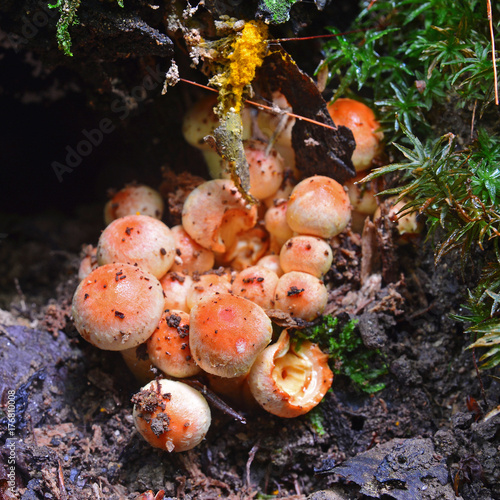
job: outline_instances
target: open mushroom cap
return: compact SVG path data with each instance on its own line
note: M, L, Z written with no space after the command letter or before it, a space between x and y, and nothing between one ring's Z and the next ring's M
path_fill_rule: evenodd
M239 233L252 228L257 223L257 206L249 206L231 180L215 179L206 182L194 189L188 196L185 201L182 212L182 224L186 232L201 246L215 252L223 253L234 244Z
M97 347L106 350L118 351L134 347L144 342L151 336L158 324L164 308L164 299L162 287L157 279L152 275L135 266L127 264L115 263L99 267L90 273L85 279L81 281L74 295L72 305L72 313L76 329L84 339Z
M381 153L381 142L383 138L383 134L380 130L380 124L376 119L373 110L367 106L362 102L347 98L341 98L328 105L328 111L335 124L345 126L351 130L356 143L356 147L352 156L352 162L357 172L370 168L375 157Z
M131 400L134 404L133 417L137 429L144 439L154 447L171 452L180 452L190 450L199 444L204 438L209 429L211 422L211 413L207 402L201 393L183 382L164 379L152 381L142 388Z
M317 345L307 341L296 343L292 342L287 331L285 329L276 343L269 346L258 356L249 374L248 383L252 394L260 405L267 411L282 418L292 418L307 413L321 401L332 384L333 374L328 365L328 356L321 351Z
M189 314L183 311L177 310L166 310L163 315L157 327L147 342L147 349L151 362L158 368L167 375L172 377L181 378L193 376L201 371L193 360L189 346Z
M300 234L316 236L327 239L341 233L348 225L351 215L351 207L348 195L341 184L327 176L313 176L303 180L295 186L288 201L286 220L291 229Z
M234 270L239 271L255 264L260 258L266 254L269 249L270 243L270 238L268 232L260 226L256 226L246 231L240 232L232 245L227 248L225 254L216 254L216 262L221 266L228 266Z
M284 272L297 271L308 273L318 278L324 275L331 267L333 260L333 253L329 244L323 239L312 236L299 235L291 238L282 246L280 253L280 265Z
M147 215L161 220L164 209L164 204L163 199L159 192L145 185L129 185L114 194L112 198L106 203L104 211L104 219L107 226L114 220L129 215Z
M101 265L117 262L135 264L159 279L168 271L174 262L175 250L175 241L168 226L155 218L143 215L130 215L115 220L104 229L99 239L97 250L97 262Z
M294 317L300 318L307 321L311 321L321 314L325 308L327 303L328 293L324 284L321 280L310 274L296 271L292 271L282 275L279 279L275 292L275 307L280 310L289 314Z
M201 299L191 310L190 319L190 348L197 364L205 371L212 374L230 378L243 375L248 372L257 356L271 342L272 332L272 322L261 307L247 299L228 293L222 293Z

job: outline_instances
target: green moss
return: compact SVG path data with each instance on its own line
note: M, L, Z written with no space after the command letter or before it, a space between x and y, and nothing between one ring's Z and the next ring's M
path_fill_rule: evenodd
M58 42L59 49L64 52L65 55L69 56L73 56L71 49L72 42L70 33L69 32L69 28L79 23L77 15L78 10L81 4L81 0L57 0L56 4L48 4L49 8L58 9L60 13L60 16L57 25L56 37ZM124 7L123 0L117 0L117 2L120 7Z
M285 22L289 20L290 16L289 12L291 7L300 0L262 0L259 6L259 10L264 13L269 21L276 24L280 24Z
M369 350L364 346L358 330L356 326L358 321L354 319L349 320L341 329L338 318L328 315L323 317L320 324L294 332L298 336L318 344L328 353L332 370L336 374L346 375L358 389L370 394L380 391L385 387L384 383L374 381L387 372L387 368L381 359L376 360L379 351Z

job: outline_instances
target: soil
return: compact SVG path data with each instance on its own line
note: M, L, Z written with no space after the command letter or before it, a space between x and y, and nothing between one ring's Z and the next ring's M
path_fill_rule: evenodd
M0 101L5 108L0 144L5 155L0 214L0 438L0 499L156 499L277 498L323 500L369 498L424 499L500 499L500 411L500 382L497 370L478 374L462 324L451 316L461 313L468 287L477 279L480 254L473 256L464 270L457 255L449 255L435 266L432 245L423 236L403 245L394 239L390 224L368 228L362 236L349 230L334 244L335 266L325 279L331 290L327 310L343 320L358 318L357 333L367 349L378 351L370 360L375 367L387 366L383 389L371 395L360 390L345 376L339 375L318 409L322 429L308 416L284 420L259 410L234 407L246 420L244 424L219 406L212 406L213 422L204 442L191 451L173 455L150 447L138 434L133 424L131 397L141 388L118 353L100 351L82 340L71 323L70 303L77 284L82 247L96 242L103 227L103 209L107 190L135 180L157 187L169 180L164 192L171 205L171 225L179 205L171 182L184 172L207 177L201 156L182 141L180 126L184 111L200 94L195 88L176 86L160 101L160 88L156 88L123 118L109 111L109 104L121 89L139 86L145 67L168 66L164 58L174 49L161 36L153 59L148 60L151 44L141 35L128 42L138 49L134 57L123 56L110 45L100 61L91 58L104 39L93 38L85 68L63 58L52 43L54 18L25 46L13 45L11 34L22 32L22 12L9 1L0 10L2 15ZM51 163L65 161L68 146L74 147L107 116L117 128L76 167L57 178ZM83 40L86 24L75 29L75 55ZM141 17L154 27L161 25L155 10ZM178 53L181 70L196 79L194 72ZM10 465L15 464L15 485L11 484ZM137 2L138 13L146 10L143 3Z

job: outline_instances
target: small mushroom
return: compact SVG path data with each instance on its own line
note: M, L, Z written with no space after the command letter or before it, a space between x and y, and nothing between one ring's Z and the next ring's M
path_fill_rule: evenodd
M266 230L271 234L271 250L277 252L278 254L283 244L293 236L293 231L287 223L286 215L288 206L287 200L283 199L278 201L274 206L268 208L265 213L264 220Z
M332 384L333 374L328 365L328 356L321 351L317 345L308 341L292 342L288 333L285 329L276 343L269 346L258 356L249 374L248 381L251 393L257 401L266 411L283 418L293 418L307 413L321 401Z
M247 299L228 293L222 293L203 298L191 309L190 318L190 347L196 362L202 369L209 373L229 378L241 376L249 371L256 357L271 342L272 332L272 322L261 307Z
M190 308L187 302L187 298L190 292L191 287L193 283L193 279L189 275L185 275L181 273L173 272L169 272L160 279L160 282L164 292L165 300L164 309L175 309L189 312Z
M280 310L289 314L294 317L300 318L307 321L313 321L325 308L327 303L328 293L326 288L322 281L310 274L296 271L292 271L282 275L279 279L275 292L275 307Z
M328 111L335 124L345 126L352 131L356 143L356 147L352 156L352 162L357 172L365 170L371 167L373 161L381 152L381 142L383 139L383 134L380 130L380 124L376 119L373 110L359 101L347 98L341 98L328 105Z
M279 278L283 275L283 271L280 265L279 255L274 254L270 254L264 256L257 261L256 265L263 267L267 269L276 273Z
M279 278L275 272L260 266L251 266L239 272L236 276L232 285L232 289L235 294L247 298L264 309L272 309L274 306L274 296L277 283Z
M129 215L115 220L104 229L98 241L97 258L99 265L109 264L115 262L134 264L151 273L158 279L165 275L174 262L175 252L175 242L170 230L164 223L152 217L143 215Z
M85 279L81 281L74 294L72 304L72 314L75 326L82 337L96 347L106 350L117 351L131 348L143 343L151 336L158 324L164 308L164 299L162 287L155 277L139 268L128 264L115 263L99 267L90 273Z
M324 240L317 237L300 235L290 238L282 247L280 253L280 265L284 272L298 271L308 273L320 279L331 267L333 260L333 253L329 244Z
M155 378L157 371L149 359L146 342L136 347L134 347L120 351L120 353L125 363L136 379L142 384L146 384Z
M183 311L177 310L167 310L162 316L156 329L146 343L150 361L158 368L167 375L172 377L181 378L193 376L199 373L200 369L194 362L189 346L189 314Z
M270 241L269 235L261 226L256 226L249 230L239 233L237 238L230 247L228 247L225 253L216 255L216 262L221 266L228 266L237 271L239 271L255 264L262 256L266 254L269 249Z
M129 185L117 192L112 197L105 205L104 214L105 224L108 225L114 220L129 215L147 215L161 220L164 209L164 203L162 197L159 192L145 185Z
M182 211L182 224L186 232L201 246L215 252L223 253L234 244L240 232L251 229L257 223L257 206L248 206L239 191L231 180L216 179L204 183L193 190L186 199Z
M206 162L211 179L219 179L223 171L224 161L220 156L205 139L208 136L213 136L215 130L220 124L218 116L215 114L214 109L217 105L217 95L208 95L195 103L186 113L183 120L182 129L183 136L188 143L201 151ZM243 107L241 115L243 128L242 138L245 140L250 138L252 134L252 110L248 107Z
M171 452L180 452L189 450L201 443L209 429L211 422L211 413L207 402L201 393L183 382L164 379L152 381L141 389L131 400L134 404L133 417L137 430L151 446Z
M327 176L313 176L303 180L295 186L288 201L286 220L291 229L300 234L316 236L327 239L340 234L348 225L351 215L351 207L348 196L342 185Z
M187 290L186 302L188 309L191 310L202 298L217 294L230 292L231 288L231 277L226 273L212 273L214 272L195 277L188 291Z
M244 148L245 154L249 169L250 185L249 193L257 199L262 200L274 195L278 190L282 184L284 176L284 161L281 155L274 149L267 150L267 144L258 140L245 141ZM222 177L225 178L230 178L229 173L225 172Z

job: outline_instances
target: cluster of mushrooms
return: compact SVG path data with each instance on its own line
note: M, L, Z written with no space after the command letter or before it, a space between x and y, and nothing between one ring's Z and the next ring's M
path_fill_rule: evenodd
M103 350L120 351L126 362L140 380L150 380L134 397L133 417L139 433L153 446L178 453L193 448L203 440L211 423L211 411L202 393L181 380L203 375L211 390L240 404L259 405L272 414L286 418L303 415L318 404L332 384L333 375L326 356L317 345L307 341L295 342L287 328L281 329L270 319L278 315L309 323L321 315L327 303L328 291L322 279L333 263L331 243L355 218L373 215L377 207L372 191L361 191L352 181L347 188L324 175L300 179L294 165L291 131L295 119L245 110L245 149L250 171L250 193L259 203L249 205L225 172L224 163L203 140L218 124L213 109L215 101L209 97L196 104L186 115L183 130L187 142L203 150L212 178L194 188L184 201L181 225L170 227L162 222L163 200L158 191L143 185L129 185L114 195L105 208L106 225L95 248L91 249L80 265L80 283L73 297L72 312L75 326L84 339ZM334 122L352 128L357 145L352 161L359 172L365 171L380 152L381 133L372 111L360 102L342 98L329 107ZM276 95L276 103L286 109L283 96Z

